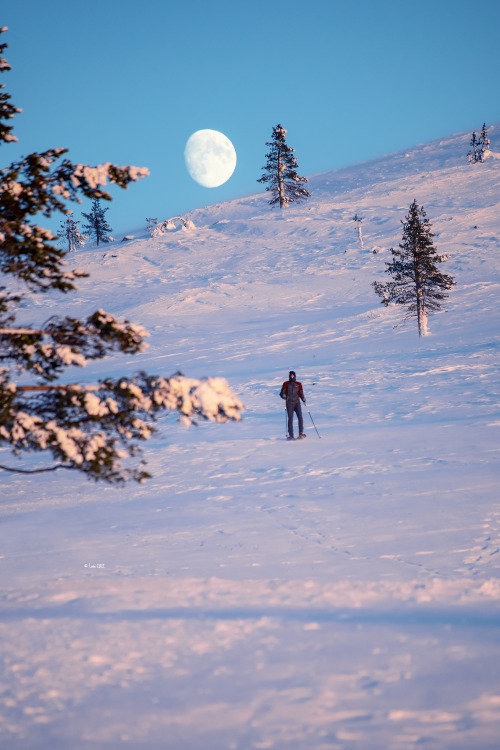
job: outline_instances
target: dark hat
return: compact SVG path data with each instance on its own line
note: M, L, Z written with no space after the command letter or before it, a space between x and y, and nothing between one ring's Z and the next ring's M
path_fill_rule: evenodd
M296 374L295 371L290 371L289 374L289 378L292 378L293 375L293 378L296 378Z

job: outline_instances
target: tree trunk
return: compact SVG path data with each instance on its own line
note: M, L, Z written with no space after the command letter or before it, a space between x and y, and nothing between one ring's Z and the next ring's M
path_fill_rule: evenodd
M419 337L426 336L428 332L427 323L427 316L425 308L425 303L422 285L421 286L419 275L416 278L416 292L417 314Z
M358 237L360 244L361 249L363 249L363 243L362 234L361 225L358 225Z
M285 203L284 196L284 190L283 179L282 175L283 169L281 155L281 149L278 152L278 189L280 208L282 209Z
M413 254L414 256L415 291L416 295L417 313L417 317L419 337L426 336L428 332L427 325L427 316L425 308L424 290L421 282L417 248L414 248Z
M70 230L69 217L67 220L67 230L66 235L67 233L68 247L68 252L71 252L72 249L71 244L71 237Z

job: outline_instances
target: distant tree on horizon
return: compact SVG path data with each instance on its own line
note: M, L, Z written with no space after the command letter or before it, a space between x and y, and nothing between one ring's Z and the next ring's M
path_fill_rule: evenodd
M94 238L97 246L101 243L106 243L110 241L109 236L112 229L106 220L105 214L109 209L109 207L103 209L100 204L100 200L97 198L92 201L92 207L89 214L82 212L83 217L89 222L83 226L83 230L91 237Z
M480 136L477 142L478 161L483 162L487 151L489 150L490 142L488 137L485 123L483 123Z
M88 239L87 235L81 234L79 230L79 222L72 219L73 213L70 209L67 213L67 217L65 221L61 221L60 228L58 235L59 239L67 245L68 252L72 252L77 250L77 248L84 246L87 239Z
M475 131L472 134L470 143L471 149L467 154L468 162L471 163L475 163L479 160L478 147L478 143Z
M428 315L440 309L442 301L447 297L446 291L455 284L453 277L439 272L438 265L446 259L438 254L432 242L433 235L430 222L427 218L423 207L418 207L415 199L410 206L409 212L403 222L403 237L398 250L391 248L393 259L384 271L392 276L393 280L384 284L380 282L373 282L374 291L382 298L382 303L387 306L391 303L406 305L406 314L403 320L407 320L413 317L417 318L419 336L425 336L428 332L427 323Z
M271 206L278 203L281 209L285 206L296 201L309 198L311 194L299 184L307 181L307 179L298 175L296 170L298 166L293 149L287 145L285 137L287 131L279 124L273 128L272 140L265 144L271 147L266 156L267 162L263 168L264 174L257 181L261 183L269 183L265 189L274 195L269 202Z

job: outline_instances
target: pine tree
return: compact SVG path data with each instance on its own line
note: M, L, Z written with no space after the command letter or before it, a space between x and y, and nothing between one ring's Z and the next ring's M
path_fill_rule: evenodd
M478 147L478 143L475 132L473 132L470 143L471 149L467 155L469 163L474 163L479 161Z
M265 173L257 182L270 184L265 189L273 194L273 198L268 202L272 205L279 203L280 209L293 202L310 197L310 193L299 184L303 182L308 182L306 178L299 176L296 171L298 165L294 155L294 150L286 144L285 135L287 131L279 124L273 128L272 141L265 144L271 147L266 155L267 163L263 168Z
M67 247L68 252L76 251L79 247L83 247L88 237L85 235L80 233L79 227L79 223L72 218L73 214L73 211L68 211L66 220L61 221L60 228L58 235L59 238Z
M52 456L57 463L29 469L0 464L0 470L32 473L63 468L81 471L90 478L115 483L131 479L141 481L149 476L142 466L136 467L133 461L124 467L121 461L139 454L138 443L151 436L156 416L162 410L177 410L185 420L197 415L218 422L239 419L242 406L221 378L194 380L183 377L180 373L168 378L140 373L133 377L104 378L91 385L56 382L69 366L84 366L90 360L100 360L117 351L130 355L144 350L146 333L141 326L117 319L100 309L82 320L70 317L52 317L39 325L21 325L16 322L22 304L24 320L31 296L49 291L67 293L74 291L78 277L87 276L83 272L69 270L64 259L67 253L54 244L58 237L32 221L34 216L69 215L64 200L81 201L80 196L96 200L111 200L104 188L108 180L124 188L131 182L148 175L148 169L129 166L119 167L108 163L97 167L71 163L64 155L65 149L50 149L42 153L32 153L0 171L0 274L10 278L15 293L0 285L0 448L18 455L28 452ZM3 93L0 111L0 141L2 145L14 140L11 126L5 124L18 110L10 105L8 95ZM6 61L0 58L0 72L11 69ZM0 54L8 46L0 42ZM34 380L26 384L28 376Z
M386 306L392 302L406 306L407 312L404 320L417 317L419 336L426 336L428 315L440 309L442 301L447 297L446 290L450 289L455 283L452 277L439 271L438 265L446 259L438 255L432 241L433 235L430 223L423 208L413 201L403 223L403 237L398 250L391 248L393 259L384 271L392 276L394 280L384 284L375 281L372 285Z
M480 136L477 142L478 161L483 162L490 145L490 141L488 137L486 127L484 122L483 124Z
M109 235L112 230L106 220L105 214L110 208L102 208L99 199L94 199L92 205L91 211L87 214L82 212L83 217L87 220L87 224L83 225L83 229L89 236L94 238L97 246L101 243L105 243L109 242Z

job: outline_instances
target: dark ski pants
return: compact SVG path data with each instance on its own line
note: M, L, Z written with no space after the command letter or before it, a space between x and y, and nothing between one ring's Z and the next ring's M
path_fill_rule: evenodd
M303 420L300 401L293 403L287 403L286 408L288 416L288 433L290 437L293 437L293 418L295 412L298 418L299 434L302 434L304 430L303 427Z

